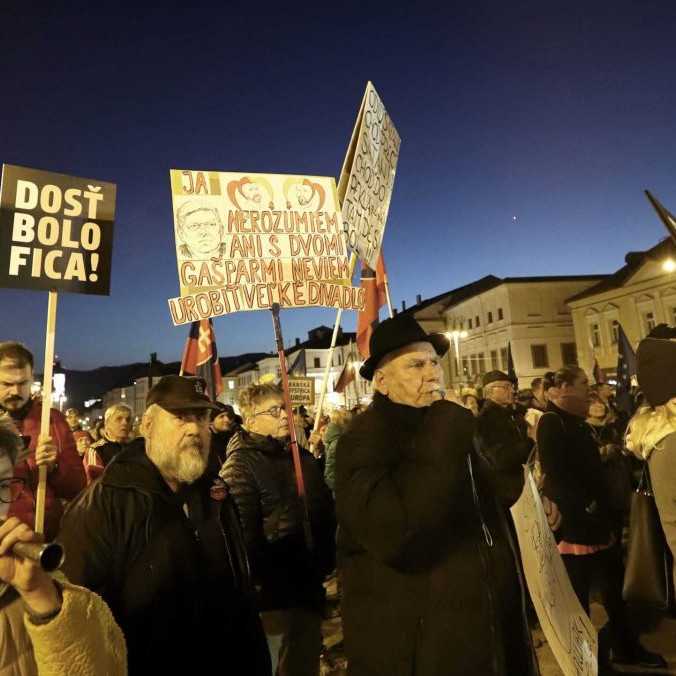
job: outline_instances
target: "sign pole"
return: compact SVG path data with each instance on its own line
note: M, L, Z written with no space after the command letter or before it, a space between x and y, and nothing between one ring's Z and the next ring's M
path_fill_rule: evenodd
M49 429L51 404L56 320L58 294L54 288L48 291L48 302L44 362L40 434L41 439L49 435ZM45 502L46 494L47 466L40 466L36 497L35 524L35 533L44 533Z
M317 432L322 413L326 394L331 366L342 316L342 308L338 308L331 343L323 376L319 401L316 410L313 432ZM349 277L352 279L357 260L356 252L352 251L349 263Z
M302 501L303 511L303 525L306 544L308 551L313 552L313 542L310 524L308 505L298 445L289 389L287 367L280 321L280 307L279 303L273 303L271 310L276 343L280 365L282 383L285 407L289 423L290 442L295 474L298 495Z

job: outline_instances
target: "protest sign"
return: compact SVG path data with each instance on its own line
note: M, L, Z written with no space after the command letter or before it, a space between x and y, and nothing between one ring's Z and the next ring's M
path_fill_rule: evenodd
M314 404L315 386L315 379L310 377L290 377L288 381L291 400L293 406L305 405L306 406Z
M171 178L180 297L169 300L172 322L177 325L240 311L270 309L275 302L284 308L318 306L357 309L363 307L364 295L360 288L352 286L341 216L333 177L171 170Z
M390 203L401 141L398 133L372 83L368 82L339 182L338 191L342 201L342 214L349 245L370 268L375 270L381 246Z
M109 295L116 188L114 184L93 179L83 178L4 164L0 192L0 287L53 290L102 295Z
M598 673L597 656L597 634L589 618L581 606L574 592L547 520L539 493L531 472L526 467L524 489L518 501L512 506L511 511L516 529L526 581L544 634L561 669L566 676L594 676Z

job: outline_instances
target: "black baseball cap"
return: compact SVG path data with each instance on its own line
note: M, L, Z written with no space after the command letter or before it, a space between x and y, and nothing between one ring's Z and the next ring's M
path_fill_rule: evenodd
M499 370L495 370L487 372L483 377L482 383L485 388L489 383L505 381L508 382L513 382L507 373Z
M218 410L218 406L211 401L206 394L207 388L206 382L203 378L169 375L161 378L157 384L153 386L147 396L146 407L156 404L169 411L188 409L203 409Z

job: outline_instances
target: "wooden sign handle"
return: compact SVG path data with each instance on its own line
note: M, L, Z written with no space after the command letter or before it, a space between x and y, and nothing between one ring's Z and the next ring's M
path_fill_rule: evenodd
M55 337L57 304L58 296L56 289L49 290L45 343L44 368L42 391L42 400L40 434L40 439L48 436L50 432L50 419ZM36 495L35 524L35 532L44 534L45 503L47 475L47 467L40 465L38 483Z

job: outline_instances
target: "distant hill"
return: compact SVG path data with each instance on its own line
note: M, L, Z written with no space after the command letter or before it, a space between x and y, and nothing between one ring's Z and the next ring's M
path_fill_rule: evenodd
M68 398L67 407L83 408L84 401L91 399L101 398L104 393L112 389L131 385L135 380L149 375L149 362L115 366L106 366L86 371L61 369L66 375L66 389ZM255 362L272 355L265 353L248 353L240 355L219 358L221 369L224 374L248 362ZM153 377L179 373L180 368L180 362L164 363L156 360L153 364ZM42 374L38 374L37 378L42 381Z

